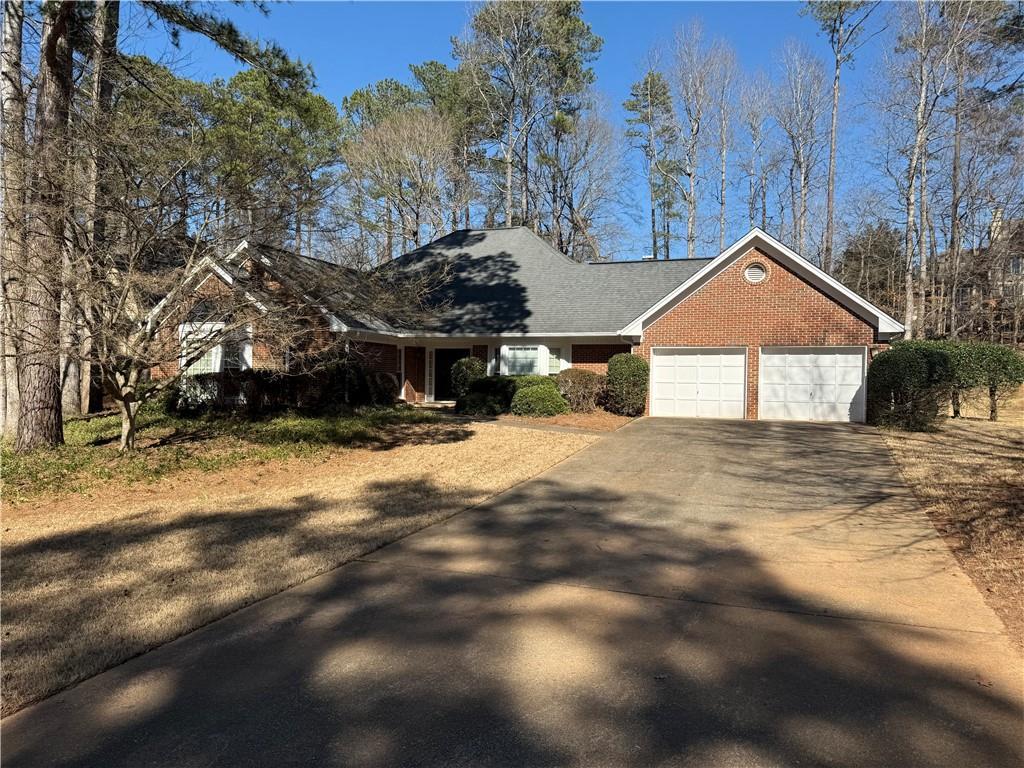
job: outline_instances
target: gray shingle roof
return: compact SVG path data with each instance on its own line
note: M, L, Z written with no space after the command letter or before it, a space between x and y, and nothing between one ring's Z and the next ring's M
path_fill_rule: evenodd
M582 264L565 257L526 227L456 231L390 262L384 269L407 272L443 268L450 270L450 280L433 296L438 308L429 331L456 334L547 333L553 334L592 333L615 334L707 264L709 259L618 262Z

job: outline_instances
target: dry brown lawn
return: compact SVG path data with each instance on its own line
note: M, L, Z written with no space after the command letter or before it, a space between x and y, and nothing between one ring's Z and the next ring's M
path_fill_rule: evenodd
M484 500L544 470L594 441L594 436L520 429L498 424L468 424L453 433L451 424L413 425L408 442L338 452L320 459L298 458L237 467L215 473L184 473L145 487L116 486L87 495L51 496L4 509L2 542L3 710L6 714L244 606L321 573Z
M948 420L937 433L885 433L885 439L899 468L963 567L1004 622L1017 645L1024 651L1024 428L997 422L969 420Z

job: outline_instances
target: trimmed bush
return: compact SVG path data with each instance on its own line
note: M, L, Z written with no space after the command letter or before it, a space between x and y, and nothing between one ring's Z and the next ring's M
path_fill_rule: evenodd
M553 386L538 385L524 387L518 390L512 400L511 411L514 415L542 417L559 415L569 412L569 407L567 403Z
M554 377L539 375L517 375L509 378L513 379L516 391L531 386L545 386L557 391L557 386Z
M952 406L953 417L960 417L962 403L974 391L982 390L989 399L989 420L998 420L998 403L1024 383L1024 356L1009 347L993 343L969 341L932 341L916 340L895 342L892 349L916 350L923 355L938 355L945 356L949 370L949 381L947 393Z
M626 416L638 416L644 413L648 388L649 367L646 361L640 356L628 353L619 353L609 359L605 398L608 409L614 413Z
M485 377L486 373L486 363L475 357L466 357L455 362L451 369L451 377L452 389L457 399L465 397L469 393L472 382Z
M483 416L491 416L509 412L512 400L516 392L516 382L513 377L503 376L489 376L473 380L470 384L468 393L456 401L456 410L461 413Z
M989 400L989 417L992 422L998 419L998 403L1024 383L1024 358L1020 353L1009 347L991 343L978 343L973 345L976 364L980 373L981 385L987 389Z
M558 374L556 381L559 392L565 399L573 412L588 413L594 411L605 390L605 377L588 370L577 368L569 368Z
M948 351L933 343L902 343L876 355L867 372L867 418L869 423L912 431L929 431L934 429L951 391L953 376Z

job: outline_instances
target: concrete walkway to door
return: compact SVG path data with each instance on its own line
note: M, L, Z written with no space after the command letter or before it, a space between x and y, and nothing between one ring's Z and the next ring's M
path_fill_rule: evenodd
M189 635L2 721L4 765L202 766L215 765L486 766L1019 766L1024 760L1024 671L1002 628L901 483L877 434L858 426L644 419L627 426L548 472L468 512Z

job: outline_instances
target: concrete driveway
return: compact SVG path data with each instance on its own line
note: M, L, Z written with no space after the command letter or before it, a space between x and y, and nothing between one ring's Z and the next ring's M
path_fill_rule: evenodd
M865 427L646 419L633 423L558 466L479 507L182 638L3 721L3 765L173 766L248 765L457 766L1019 766L1024 760L1024 671L1001 625L955 562L897 476L880 439Z

